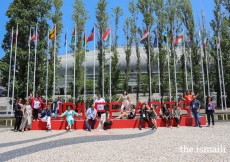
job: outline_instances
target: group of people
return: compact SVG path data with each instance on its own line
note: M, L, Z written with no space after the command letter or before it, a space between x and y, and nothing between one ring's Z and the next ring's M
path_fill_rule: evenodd
M23 105L21 97L17 102L15 108L15 117L16 119L14 129L15 132L20 131L24 132L31 128L32 122L38 120L38 114L41 107L42 101L41 97L37 93L34 98L31 93L30 96ZM97 116L101 118L98 126L98 130L104 130L113 124L109 116L109 110L104 108L104 104L105 100L98 93L97 97L91 107L86 110L85 115L86 119L85 121L88 132L95 128L94 127L97 120ZM147 123L149 127L153 129L157 129L157 114L154 109L147 104L143 103L141 108L139 108L140 120L139 128L141 131L143 122L144 121ZM195 122L195 126L201 127L200 116L199 112L201 107L200 102L197 98L198 95L193 95L188 89L185 94L183 99L186 104L191 110L193 114ZM120 109L121 114L116 118L119 119L125 118L130 119L134 119L136 115L136 110L135 105L130 104L130 98L125 90L117 101L122 100L121 111ZM177 103L171 114L170 108L164 103L161 112L162 119L166 126L172 127L172 119L174 118L179 128L180 122L182 117L181 110ZM58 116L59 112L59 103L64 103L59 95L58 98L54 103L53 101L54 106L55 118L60 117L66 116L67 125L66 129L72 132L72 127L74 123L74 115L78 116L79 114L72 110L70 106L66 108L68 109L60 116ZM52 112L49 104L41 110L40 120L47 123L47 129L51 131L51 124ZM212 127L214 127L214 118L215 106L210 96L208 96L206 102L206 110L208 122L208 126L210 126L210 117L212 120ZM97 102L97 110L94 108ZM104 109L105 111L99 111Z

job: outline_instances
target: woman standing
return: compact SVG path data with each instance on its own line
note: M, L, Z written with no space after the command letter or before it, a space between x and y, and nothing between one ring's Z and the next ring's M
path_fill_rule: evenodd
M33 121L36 120L37 122L38 116L38 111L41 106L41 104L37 97L35 97L34 103L33 107L34 105L34 117Z
M23 107L22 112L23 116L22 121L20 128L21 131L24 132L24 130L29 131L27 130L31 128L32 109L29 103L29 100L26 100L26 103Z
M71 130L73 123L74 125L74 118L73 117L74 115L78 116L78 113L74 112L76 111L71 110L70 106L69 105L67 109L61 116L61 117L66 116L66 120L68 124L69 125L65 128L68 130L72 131L72 128Z
M117 101L118 103L122 97L121 114L124 110L125 107L125 111L129 111L129 107L130 99L126 91L124 91L122 95L121 95Z
M20 97L17 103L16 102L15 110L15 114L16 122L15 120L14 130L15 132L19 131L20 124L21 124L22 116L23 114L22 113L23 103L22 105L22 100Z
M208 122L207 128L208 127L210 126L210 116L212 119L212 129L214 126L214 118L215 106L213 102L211 97L209 95L206 100L206 111Z

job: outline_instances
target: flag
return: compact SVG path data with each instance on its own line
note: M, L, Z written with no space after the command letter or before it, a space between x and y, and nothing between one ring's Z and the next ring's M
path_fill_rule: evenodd
M176 40L176 44L181 43L183 39L184 35L184 32L182 32L177 36Z
M158 48L158 35L157 32L154 40L154 45L153 43L154 47L154 48Z
M207 47L206 37L204 40L204 49L208 48Z
M217 43L217 48L220 48L220 38L218 36Z
M33 42L38 39L38 35L37 28L36 26L32 37L30 40L32 42Z
M87 40L87 43L93 40L94 38L94 26L93 28L90 35Z
M72 34L71 44L72 43L76 42L75 41L76 29L74 27L74 30Z
M147 29L144 33L144 34L141 39L140 42L140 43L144 43L147 39L149 34L149 31Z
M190 37L188 35L188 41L187 44L189 48L190 46Z
M13 39L13 43L16 43L16 39L18 36L18 31L16 31L15 36Z
M49 38L50 40L54 40L55 38L56 28L56 24L52 30L51 30L49 34Z
M11 44L13 40L13 36L11 31L9 37L7 44L10 45L11 45Z
M87 42L86 37L86 33L84 31L83 42L83 47L86 46Z
M102 39L104 42L109 40L110 34L110 28L108 28L102 36Z
M66 31L65 37L65 41L64 46L66 46L67 38L67 33Z

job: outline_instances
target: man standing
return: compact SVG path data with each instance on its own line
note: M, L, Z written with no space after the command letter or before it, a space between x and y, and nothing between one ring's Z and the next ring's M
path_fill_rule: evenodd
M195 121L195 127L197 127L199 125L200 128L202 128L200 120L200 112L199 114L200 108L200 101L196 99L196 97L197 96L193 95L193 99L191 103L190 102L191 109L193 113Z
M97 112L93 103L91 106L91 108L88 108L85 115L86 115L86 126L89 132L90 131L92 130L90 129L94 129L94 125L96 124L97 119L96 118ZM89 119L90 120L92 121L92 125L90 127L89 123Z
M54 108L55 112L55 118L57 118L59 113L59 103L63 103L62 99L61 101L61 96L58 96L58 99L54 102L52 103L56 104L54 106L55 110Z
M101 99L101 94L98 94L96 99L94 103L94 104L98 102L105 102L105 101L102 97ZM104 106L105 105L102 104L98 105L97 110L104 110ZM98 117L101 117L101 114L104 112L96 112L98 113Z

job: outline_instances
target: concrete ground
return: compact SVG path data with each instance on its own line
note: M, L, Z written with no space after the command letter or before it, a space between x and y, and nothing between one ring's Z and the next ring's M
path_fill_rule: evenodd
M8 130L0 132L0 161L9 161L14 162L22 161L27 162L34 161L32 162L60 161L64 162L73 161L93 161L91 162L125 161L189 161L193 162L198 161L230 161L230 135L230 122L217 122L215 128L207 127L200 128L196 127L183 127L177 128L173 127L172 129L163 127L156 129L158 130L144 129L140 130L136 129L115 129L99 132L101 131L94 130L90 132L83 130L76 130L72 132L60 131L53 131L49 132L43 131L15 132Z

